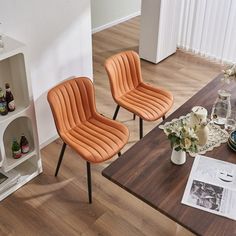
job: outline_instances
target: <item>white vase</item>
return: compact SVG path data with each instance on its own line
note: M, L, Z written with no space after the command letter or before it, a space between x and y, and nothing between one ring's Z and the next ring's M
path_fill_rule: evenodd
M197 130L196 133L197 136L199 140L198 143L199 146L203 146L207 143L209 135L209 129L207 125L200 125Z
M171 156L171 160L173 163L177 165L181 165L185 163L186 161L186 152L182 150L177 151L173 148Z

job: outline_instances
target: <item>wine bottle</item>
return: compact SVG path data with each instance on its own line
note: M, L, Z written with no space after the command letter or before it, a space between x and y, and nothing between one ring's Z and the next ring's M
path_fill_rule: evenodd
M21 152L21 153L26 154L24 153L28 153L30 148L29 147L29 143L27 139L23 133L21 136L20 144Z
M14 98L9 85L7 82L5 85L6 90L6 94L5 98L6 96L7 107L9 112L11 112L15 110L15 105Z
M2 90L2 88L0 88L0 113L1 115L5 115L8 114L7 104L4 94Z

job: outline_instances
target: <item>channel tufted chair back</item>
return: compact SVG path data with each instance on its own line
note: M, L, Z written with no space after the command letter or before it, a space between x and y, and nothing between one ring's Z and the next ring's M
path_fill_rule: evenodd
M90 79L83 77L75 78L61 83L53 88L48 93L48 101L50 105L57 130L59 135L64 142L59 159L55 174L57 176L63 157L66 146L67 144L76 151L79 155L81 157L87 161L88 186L89 190L89 202L92 203L91 188L91 182L90 163L99 163L107 160L120 153L120 151L127 142L129 134L127 127L120 123L105 117L99 114L96 109L95 102L95 97L93 84Z
M79 78L64 82L52 89L48 94L48 100L50 104L56 125L57 130L61 137L65 137L70 130L83 123L90 119L90 118L96 114L95 101L93 87L91 81L86 78Z
M149 121L153 121L157 120L161 118L165 119L165 115L173 105L173 98L172 94L168 91L162 88L157 87L143 82L141 72L141 68L139 55L133 51L125 51L112 56L106 60L105 64L105 68L107 72L110 84L111 92L114 99L117 104L117 108L112 119L116 119L120 106L126 109L134 114L134 120L136 114L140 119L140 140L143 135L143 120Z
M138 54L132 51L127 51L120 53L113 56L108 59L105 64L105 68L107 72L109 80L110 80L110 84L112 95L115 101L116 101L122 96L126 94L130 91L138 87L138 86L142 81L140 62Z

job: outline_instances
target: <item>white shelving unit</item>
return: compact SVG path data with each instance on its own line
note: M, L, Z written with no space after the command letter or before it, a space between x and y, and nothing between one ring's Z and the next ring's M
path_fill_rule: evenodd
M0 116L0 172L6 175L16 176L16 180L7 186L4 186L4 181L0 186L0 201L42 172L42 167L38 139L34 105L27 63L27 56L25 50L25 46L21 43L9 37L5 36L3 37L4 45L4 49L0 51L0 86L3 90L5 87L5 83L9 83L15 100L16 107L15 111L11 112L4 116ZM30 149L29 153L23 155L18 159L13 159L11 149L13 136L19 140L22 133L27 137L30 145Z

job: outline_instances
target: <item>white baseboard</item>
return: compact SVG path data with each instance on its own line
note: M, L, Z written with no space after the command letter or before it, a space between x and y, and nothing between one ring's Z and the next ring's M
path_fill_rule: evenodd
M126 21L134 17L141 15L141 11L136 11L138 12L135 12L129 15L122 18L116 19L118 20L113 21L101 26L97 27L93 29L92 30L92 34L96 33L103 30L111 27L118 24Z
M59 138L59 135L57 134L55 135L44 142L42 143L40 143L40 151L42 149L52 142Z

